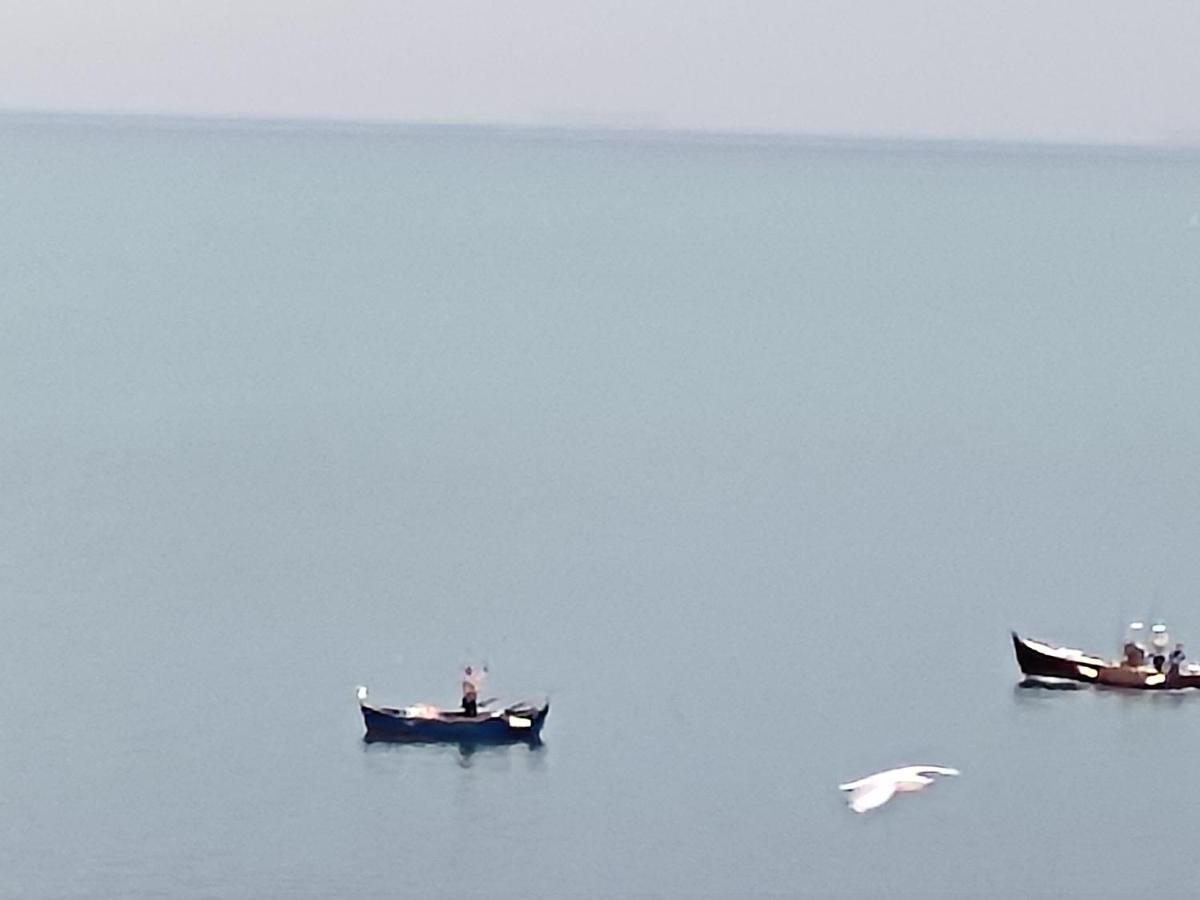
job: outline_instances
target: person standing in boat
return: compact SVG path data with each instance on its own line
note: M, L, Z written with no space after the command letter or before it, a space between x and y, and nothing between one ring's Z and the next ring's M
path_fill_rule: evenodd
M474 670L469 664L465 669L461 687L462 691L462 707L466 716L475 717L478 713L478 696L483 680L483 675L487 672L486 667L481 671Z

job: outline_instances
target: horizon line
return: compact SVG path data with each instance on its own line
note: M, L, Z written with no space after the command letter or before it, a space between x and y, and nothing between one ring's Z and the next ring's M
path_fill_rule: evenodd
M912 150L962 152L995 152L1019 154L1200 156L1200 134L1156 141L1055 140L1044 138L961 137L951 136L657 127L643 124L546 122L537 124L524 122L332 118L320 116L240 115L130 111L63 110L0 107L0 123L126 127L148 126L170 130L235 130L249 132L308 132L410 135L444 133L540 140L708 144L731 146L791 146L802 149Z

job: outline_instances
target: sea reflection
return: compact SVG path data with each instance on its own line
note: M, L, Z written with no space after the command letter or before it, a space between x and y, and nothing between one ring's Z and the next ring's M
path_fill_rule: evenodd
M408 755L437 756L453 756L460 767L469 768L479 761L492 759L498 760L524 755L532 766L540 766L547 748L545 742L540 739L525 741L513 741L504 743L469 741L449 741L437 742L393 739L365 736L362 740L364 752L375 753L395 753L403 757Z
M1149 691L1115 687L1097 686L1096 693L1101 696L1108 698L1112 698L1124 708L1129 704L1138 703L1144 704L1148 703L1160 708L1164 706L1175 707L1187 702L1189 697L1198 693L1193 689L1157 690Z
M1018 696L1024 696L1026 692L1069 692L1087 689L1090 685L1080 682L1069 681L1064 679L1049 680L1034 678L1027 678L1014 685L1014 694Z
M1152 703L1158 706L1177 706L1188 701L1190 695L1200 696L1200 692L1193 689L1157 690L1145 690L1116 686L1086 684L1081 682L1059 681L1048 681L1031 678L1015 683L1012 690L1014 699L1022 702L1048 699L1057 695L1085 691L1106 698L1115 698L1115 702L1123 705Z

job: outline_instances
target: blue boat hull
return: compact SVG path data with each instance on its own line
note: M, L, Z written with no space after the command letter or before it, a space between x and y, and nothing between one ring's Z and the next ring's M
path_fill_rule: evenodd
M436 718L408 717L400 710L361 704L367 741L422 742L473 744L540 743L540 736L549 708L548 704L537 709L506 710L503 714L471 717L449 714L444 714Z

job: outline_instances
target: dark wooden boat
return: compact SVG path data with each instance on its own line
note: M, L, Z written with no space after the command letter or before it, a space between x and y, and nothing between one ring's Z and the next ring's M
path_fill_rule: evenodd
M378 706L368 703L366 688L359 687L358 698L366 729L365 740L425 743L454 743L475 745L515 743L538 744L550 704L517 703L494 711L481 710L475 717L456 710L443 710L423 705L401 708Z
M1032 679L1055 679L1142 690L1170 690L1186 688L1200 688L1200 668L1190 665L1183 669L1169 669L1161 673L1149 665L1134 667L1069 648L1053 645L1045 642L1021 637L1014 631L1012 636L1017 662L1023 674Z

